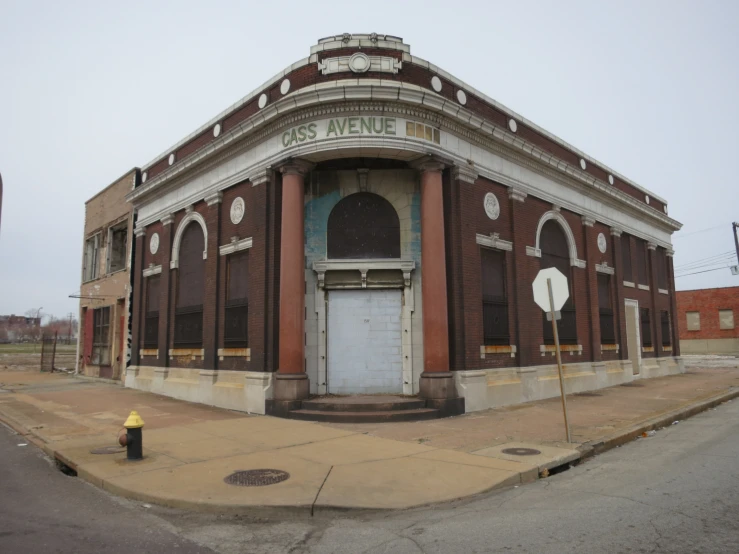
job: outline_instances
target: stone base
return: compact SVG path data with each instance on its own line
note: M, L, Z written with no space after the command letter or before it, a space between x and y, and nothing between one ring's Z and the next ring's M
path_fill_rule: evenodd
M450 399L458 397L454 375L450 372L425 372L421 374L419 382L419 396L426 399Z
M455 397L457 398L433 399L426 399L426 406L428 408L437 409L439 412L438 417L442 418L465 414L465 398L461 397Z
M286 400L270 399L266 401L265 410L266 415L285 418L288 418L291 411L300 410L302 404L302 400Z
M308 377L305 373L289 374L280 374L279 372L275 374L274 389L274 400L287 401L301 400L310 396L310 383Z

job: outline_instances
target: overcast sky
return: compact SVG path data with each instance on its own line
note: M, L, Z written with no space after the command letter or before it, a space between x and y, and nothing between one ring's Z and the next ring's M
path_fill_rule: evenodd
M734 247L730 222L739 220L736 168L739 121L739 1L613 1L448 1L296 2L158 1L114 3L0 0L0 168L5 186L0 234L0 314L21 313L33 307L58 316L77 310L78 301L67 298L79 291L84 202L132 167L141 166L293 62L309 55L309 48L321 37L348 32L376 32L402 36L413 54L434 63L669 201L670 215L685 224L674 237L675 263L685 274L729 264ZM726 269L677 278L678 289L739 285L739 278ZM719 254L717 265L687 264Z

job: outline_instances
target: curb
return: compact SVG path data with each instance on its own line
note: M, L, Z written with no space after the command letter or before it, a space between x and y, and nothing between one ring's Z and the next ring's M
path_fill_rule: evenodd
M714 396L700 402L671 411L638 423L613 435L587 442L578 447L581 453L581 461L632 441L647 431L658 429L668 426L674 421L686 419L733 399L739 397L739 388L733 388L728 391Z

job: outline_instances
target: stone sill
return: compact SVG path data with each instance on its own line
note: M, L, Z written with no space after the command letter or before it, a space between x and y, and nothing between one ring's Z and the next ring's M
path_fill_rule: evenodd
M623 281L623 285L626 287L635 288L635 284L633 282L627 281Z
M517 350L516 345L482 345L480 348L481 359L485 359L487 354L510 354L511 359L515 357Z
M159 358L159 353L158 349L140 349L139 354L143 357L154 357Z
M169 358L190 356L192 360L194 360L199 357L202 360L204 357L204 349L195 349L179 348L174 349L170 349L168 353L169 354Z
M673 349L671 345L669 346L663 346L662 349L663 352L672 352Z
M601 353L606 352L612 352L619 353L620 349L620 345L618 344L601 344Z
M560 345L560 349L561 353L569 352L571 356L575 354L582 355L583 348L582 345ZM552 357L556 355L556 349L555 345L540 345L540 350L541 356L545 356L547 353L551 353Z
M662 288L658 289L659 294L669 295L669 291L665 289L660 289Z
M650 347L642 347L642 352L645 353L653 353L655 352L655 348L652 346L648 346Z
M243 358L247 361L250 361L250 348L222 348L217 350L217 353L221 362L227 357L239 358Z
M650 289L648 285L644 285L640 284L638 285L638 289L642 290L649 291Z

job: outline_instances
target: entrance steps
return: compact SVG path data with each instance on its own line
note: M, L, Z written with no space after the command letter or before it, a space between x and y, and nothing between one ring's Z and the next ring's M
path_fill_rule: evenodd
M442 417L438 409L426 407L426 401L415 397L410 397L383 395L369 395L365 396L334 396L316 397L303 401L300 409L290 411L287 417L294 419L325 422L348 423L371 423L413 421L435 419Z

